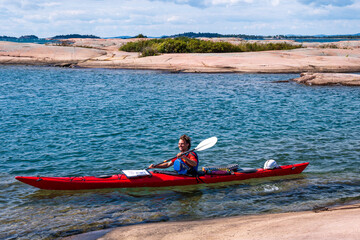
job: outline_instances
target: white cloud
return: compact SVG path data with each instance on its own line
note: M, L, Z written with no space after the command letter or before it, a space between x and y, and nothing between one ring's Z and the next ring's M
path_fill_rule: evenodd
M304 4L307 4L317 6L336 6L340 7L352 5L355 1L356 0L300 0L298 1Z
M167 18L166 21L169 22L176 22L180 20L180 17L178 16L171 16Z
M43 2L45 3L40 3L39 6L44 7L56 7L61 6L61 3L59 2Z
M104 37L127 35L134 35L142 33L148 36L160 36L192 31L197 32L213 32L239 34L273 35L280 34L334 34L357 33L360 22L360 0L288 0L284 1L278 0L134 0L125 0L120 2L115 0L87 0L86 2L69 0L54 0L50 1L42 0L0 0L0 35L18 36L30 34L34 34L40 37L48 37L60 34L78 33L83 34L92 34Z
M211 3L213 5L222 5L220 4L227 5L232 5L242 3L251 3L254 1L252 0L212 0Z
M271 4L274 6L278 6L280 4L280 0L271 0Z

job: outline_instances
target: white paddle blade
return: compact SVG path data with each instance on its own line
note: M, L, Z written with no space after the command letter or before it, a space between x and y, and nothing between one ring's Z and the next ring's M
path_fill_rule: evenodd
M199 145L194 149L197 151L202 151L206 149L210 148L216 144L218 139L216 138L218 137L212 137L207 139L206 139L199 143Z

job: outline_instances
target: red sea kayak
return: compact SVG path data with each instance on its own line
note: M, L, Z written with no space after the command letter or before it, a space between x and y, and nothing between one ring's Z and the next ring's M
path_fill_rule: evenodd
M244 172L240 171L227 175L206 175L195 177L183 175L171 175L159 172L152 172L150 176L146 176L133 178L129 178L124 174L120 174L103 177L88 176L72 177L32 177L20 176L14 177L18 180L29 185L42 189L53 190L76 190L93 189L116 188L126 188L149 187L160 187L179 186L216 183L224 182L239 181L254 178L261 178L279 176L299 174L307 167L309 162L304 163L281 166L275 169L267 170L260 168L250 172Z

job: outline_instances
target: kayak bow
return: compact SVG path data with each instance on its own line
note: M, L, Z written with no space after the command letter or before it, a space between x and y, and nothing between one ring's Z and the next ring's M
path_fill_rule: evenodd
M255 171L247 173L239 171L229 175L205 175L197 177L182 175L170 175L159 172L152 172L149 176L145 176L134 178L129 178L124 174L118 174L110 176L100 177L91 176L69 177L36 177L16 176L15 179L27 184L41 189L54 190L76 190L93 189L116 188L156 187L183 186L188 185L207 184L224 182L239 181L254 178L261 178L279 176L299 174L310 164L306 162L304 163L280 166L279 168L269 170L265 170L261 168L255 169Z

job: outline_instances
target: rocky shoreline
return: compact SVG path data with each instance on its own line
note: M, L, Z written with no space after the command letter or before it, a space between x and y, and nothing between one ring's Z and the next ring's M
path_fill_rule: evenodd
M360 72L360 41L349 41L329 43L304 43L302 48L291 50L231 53L213 53L169 54L147 57L139 57L139 54L119 51L119 47L128 42L137 39L72 39L61 44L54 45L34 44L28 43L0 42L0 64L5 65L21 64L26 65L44 65L66 67L97 68L139 69L156 70L162 70L174 72L209 73L351 73ZM317 85L317 79L322 78L319 85L324 85L324 78L331 77L330 85L348 85L355 86L360 84L358 80L349 83L349 76L336 74L332 75L318 75L310 81L300 80L294 81L311 85ZM236 44L237 39L212 39L216 41L229 41ZM299 44L288 40L287 43Z
M333 73L301 73L299 78L292 79L295 81L302 84L309 85L320 85L318 86L327 85L333 85L354 86L360 86L360 75L358 74L353 74Z
M87 233L64 238L64 240L85 240L95 239L104 240L127 239L155 239L172 239L176 240L189 239L244 239L251 240L274 239L278 240L287 239L299 240L308 239L316 240L331 239L341 239L354 240L359 239L360 233L358 226L360 219L360 204L351 205L329 208L323 208L312 211L247 216L222 218L218 219L194 221L150 223L127 226Z

